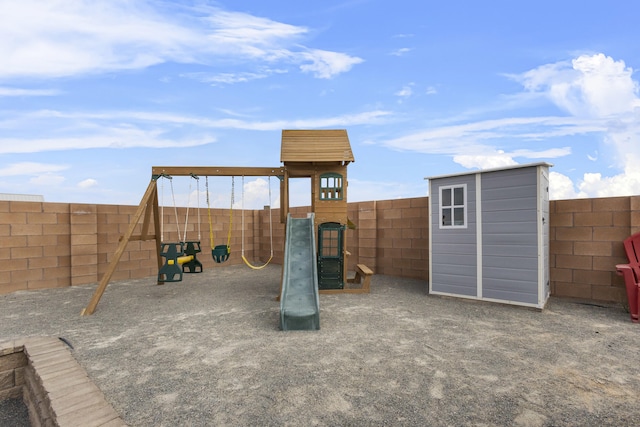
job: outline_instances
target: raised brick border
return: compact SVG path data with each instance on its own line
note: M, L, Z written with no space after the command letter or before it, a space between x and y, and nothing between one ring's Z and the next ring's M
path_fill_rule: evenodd
M0 400L11 398L22 398L28 409L31 425L36 426L88 426L118 427L126 425L105 398L103 394L87 375L85 370L77 363L66 345L57 338L39 337L0 342Z

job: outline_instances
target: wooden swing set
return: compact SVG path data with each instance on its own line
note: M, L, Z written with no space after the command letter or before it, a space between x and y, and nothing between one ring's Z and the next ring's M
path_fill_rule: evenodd
M185 233L174 246L163 246L161 224L162 218L159 212L157 182L160 177L186 176L197 177L222 176L239 177L250 176L267 176L280 178L280 223L286 223L289 212L289 178L311 178L311 209L314 214L314 227L315 238L318 243L317 260L308 260L317 263L319 293L369 293L369 281L374 272L363 264L356 264L356 278L348 279L345 259L348 255L345 230L350 222L347 216L347 166L355 160L346 130L340 129L306 130L282 130L280 159L284 166L271 168L267 167L153 167L151 181L125 233L92 298L81 314L88 315L93 313L113 274L129 241L156 240L158 271L166 265L165 271L173 272L179 278L183 272L199 272L200 266L196 255L201 252L199 235L197 240L187 241ZM230 210L229 231L226 244L214 245L209 207L210 238L213 260L219 263L227 260L230 252L230 239L233 202L233 184L232 180L232 198ZM242 229L242 260L253 269L261 269L273 259L273 228L270 208L271 255L264 265L254 266L246 258L244 250L244 212L243 208ZM345 288L344 283L361 283L361 289ZM133 234L141 220L142 224L140 235ZM154 231L149 230L153 214ZM271 186L269 185L269 206L271 206ZM158 283L166 281L166 275L159 278Z
M263 269L273 259L273 229L271 213L271 190L270 179L273 175L279 178L282 191L285 172L283 167L272 168L262 167L203 167L153 167L151 180L132 219L128 229L120 240L118 247L87 307L82 310L81 315L89 315L93 314L129 242L155 240L156 245L158 272L158 285L167 282L176 282L182 280L183 273L202 273L202 265L196 255L201 252L200 241L200 218L198 201L198 240L187 240L189 206L188 202L185 224L184 234L180 234L177 211L173 189L172 176L191 176L198 184L197 194L199 200L199 176L206 176L207 207L212 257L216 263L222 263L229 258L230 250L234 196L234 176L242 176L242 247L241 256L246 265L253 269ZM244 176L269 176L269 204L271 251L267 262L259 266L252 265L245 256L244 244ZM208 176L232 176L231 200L229 212L229 227L226 244L214 245L208 182ZM158 181L161 177L170 181L179 242L164 242L163 215L160 211L158 196ZM140 235L134 235L135 229L142 220ZM152 216L154 228L153 232L149 231Z

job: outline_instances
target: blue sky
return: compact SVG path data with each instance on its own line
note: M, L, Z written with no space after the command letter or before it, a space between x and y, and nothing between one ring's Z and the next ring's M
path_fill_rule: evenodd
M553 163L550 186L552 199L640 194L640 96L637 69L640 65L640 3L627 1L470 1L426 2L401 0L301 1L171 1L115 0L65 1L0 0L0 193L40 194L46 201L138 205L154 165L279 166L281 129L342 129L348 130L356 162L349 166L349 201L376 200L426 196L428 187L423 177L541 161ZM245 179L245 207L268 205L267 179ZM213 206L228 206L230 179L211 179ZM188 178L173 179L178 204L195 203ZM292 205L308 205L308 182L293 183ZM277 184L273 181L273 202L277 202ZM240 199L240 183L236 184L236 200Z

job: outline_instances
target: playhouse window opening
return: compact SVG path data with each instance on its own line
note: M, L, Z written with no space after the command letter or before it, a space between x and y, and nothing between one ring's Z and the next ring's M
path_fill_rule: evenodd
M333 173L325 174L320 176L320 200L343 200L343 179L341 175Z
M339 247L339 230L334 229L332 230L323 230L322 236L323 242L323 256L332 256L336 257L340 255L338 251Z
M439 228L464 228L467 226L466 215L466 185L461 185L457 186L444 186L440 188L440 216L442 220Z

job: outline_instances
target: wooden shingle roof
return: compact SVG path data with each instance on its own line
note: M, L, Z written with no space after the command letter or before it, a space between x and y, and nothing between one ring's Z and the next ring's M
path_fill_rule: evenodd
M348 136L346 130L342 129L336 130L282 130L281 158L281 162L350 162L355 161L351 148Z

